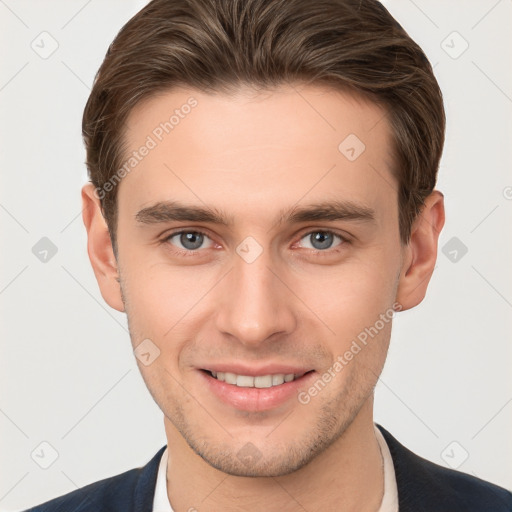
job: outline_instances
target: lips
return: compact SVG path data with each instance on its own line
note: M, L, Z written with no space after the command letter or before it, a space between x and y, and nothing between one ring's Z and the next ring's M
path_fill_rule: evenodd
M201 387L211 393L217 401L236 409L247 411L258 411L269 410L297 399L297 395L301 388L310 385L316 373L316 371L295 366L269 365L258 368L251 368L237 364L235 365L215 365L215 367L199 369L198 373L202 381Z

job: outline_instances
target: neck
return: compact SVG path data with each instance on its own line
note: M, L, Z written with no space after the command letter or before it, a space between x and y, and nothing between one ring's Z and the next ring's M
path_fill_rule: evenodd
M242 477L229 475L212 467L194 452L169 420L165 417L165 426L169 450L167 473L167 487L169 499L175 512L194 510L209 512L221 510L228 512L243 511L277 511L284 512L300 510L337 510L345 512L374 512L378 510L384 492L384 481L381 455L373 424L373 397L371 396L365 403L354 420L339 438L310 462L295 472L280 477Z

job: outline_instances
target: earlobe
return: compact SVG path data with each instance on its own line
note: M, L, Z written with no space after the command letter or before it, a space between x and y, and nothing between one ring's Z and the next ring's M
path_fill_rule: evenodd
M414 307L420 303L424 297L437 260L438 239L445 222L444 195L435 189L425 200L423 208L413 224L409 243L404 249L403 263L397 291L397 300L402 306L403 311Z
M95 187L91 182L82 187L82 215L88 238L87 247L89 258L103 298L111 307L121 312L124 312L124 306L121 293L117 263L114 253L107 224L103 215L100 201L95 192Z

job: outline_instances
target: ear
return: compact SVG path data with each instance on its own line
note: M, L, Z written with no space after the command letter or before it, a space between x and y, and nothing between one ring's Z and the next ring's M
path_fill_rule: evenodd
M100 201L97 196L95 187L91 182L82 187L82 204L83 208L82 213L83 221L87 231L88 240L87 247L89 258L103 298L111 307L121 312L124 312L124 306L121 293L117 263L114 253L108 228L102 210Z
M426 199L422 208L412 227L410 240L403 250L403 262L397 292L397 302L402 306L401 310L406 310L414 307L420 303L425 296L428 284L434 269L437 257L438 238L445 222L444 195L435 189Z

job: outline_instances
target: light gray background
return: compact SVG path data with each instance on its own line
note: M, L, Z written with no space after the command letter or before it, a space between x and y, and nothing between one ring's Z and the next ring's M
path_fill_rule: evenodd
M0 268L1 347L0 446L1 453L0 510L9 511L27 507L145 463L166 443L161 412L150 397L137 368L129 340L124 316L103 303L86 252L86 235L81 218L80 187L87 181L81 137L81 115L97 68L117 31L146 2L133 0L76 0L56 1L0 0L0 165L1 179L0 210L2 257ZM397 315L388 360L376 393L376 420L413 451L431 460L512 488L512 387L511 369L512 257L512 156L511 0L389 0L384 3L429 56L444 93L448 120L446 144L438 187L445 195L448 220L441 236L438 263L425 301L416 309ZM33 254L32 247L43 237L48 237L59 251L44 264ZM442 249L454 236L468 248L467 254L458 253L455 262L451 246ZM58 49L45 60L31 48L51 49L51 40L44 31L57 41ZM48 442L58 453L58 459L46 470L38 464L50 462L51 450L41 442Z

